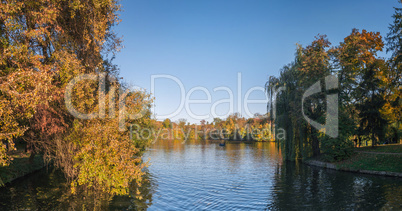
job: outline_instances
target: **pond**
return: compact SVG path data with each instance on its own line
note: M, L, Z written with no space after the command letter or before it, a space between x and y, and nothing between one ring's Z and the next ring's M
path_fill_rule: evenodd
M393 209L398 210L402 209L402 179L396 178L343 172L307 166L301 163L289 162L284 162L277 145L272 142L231 142L219 147L220 142L191 140L186 142L165 140L153 143L144 158L151 163L147 170L147 182L141 187L142 199L128 196L121 196L110 199L87 193L83 193L73 196L69 194L67 182L59 171L46 169L16 181L0 189L0 210L33 210L54 209L58 210L79 209L91 209L95 206L112 210L228 210L284 210L295 209L342 210Z

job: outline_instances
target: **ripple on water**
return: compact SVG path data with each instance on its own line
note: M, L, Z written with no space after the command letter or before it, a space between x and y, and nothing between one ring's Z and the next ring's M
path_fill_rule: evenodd
M373 207L381 208L390 204L384 196L383 184L394 183L389 179L358 175L308 167L301 164L297 165L293 163L282 163L281 155L273 143L246 144L240 143L227 143L226 147L219 147L217 143L188 144L178 147L171 143L157 146L147 154L151 159L150 173L156 176L157 190L150 210L233 210L296 209L349 209ZM366 184L376 183L383 193L375 194L378 190L362 189ZM366 203L373 197L377 197L377 203ZM402 183L399 179L393 186L402 187ZM396 207L395 203L391 203L392 207Z
M319 210L402 210L402 180L397 178L375 176L342 172L306 166L292 162L282 162L281 155L274 143L227 143L225 147L219 147L218 143L200 142L185 143L177 142L156 142L146 154L151 160L151 164L146 175L150 182L144 184L143 200L138 200L128 197L115 197L113 201L106 205L111 210L139 209L162 210L296 210L302 209ZM68 185L62 173L58 171L42 171L2 188L0 192L0 210L48 210L79 209L97 200L84 195L70 196Z

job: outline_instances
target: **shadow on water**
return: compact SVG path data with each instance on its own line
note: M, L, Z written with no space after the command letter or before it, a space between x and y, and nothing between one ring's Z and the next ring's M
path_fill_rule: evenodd
M96 193L92 191L80 191L76 194L71 194L67 181L61 171L53 169L43 169L26 177L19 179L4 187L0 188L0 210L106 210L146 210L152 203L152 195L155 190L151 188L155 186L149 172L146 172L145 179L140 189L142 198L137 200L135 191L135 187L130 188L130 195L126 196L118 196L112 197L106 194Z
M275 184L272 203L267 206L267 210L272 210L282 209L287 210L291 209L338 210L377 210L381 209L390 210L402 210L402 180L399 178L376 176L352 173L307 166L301 163L293 162L286 162L282 165L277 167L274 178Z
M202 141L191 140L185 143L178 141L163 141L153 144L145 156L145 160L150 159L150 164L145 177L146 181L141 186L141 199L135 198L135 191L131 191L129 196L120 196L110 197L88 192L80 192L76 195L71 195L67 182L61 172L53 169L40 171L27 177L18 180L0 189L0 210L132 210L268 210L376 210L380 209L391 210L401 210L402 194L402 179L389 177L375 176L337 171L307 166L301 163L283 161L280 150L276 144L271 142L253 142L249 143L235 142L226 142L225 147L219 146L220 142Z

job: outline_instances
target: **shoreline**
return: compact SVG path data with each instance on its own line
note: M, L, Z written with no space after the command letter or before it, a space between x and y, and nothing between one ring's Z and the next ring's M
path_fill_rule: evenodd
M402 173L397 172L381 171L368 170L358 169L345 168L339 167L335 164L327 162L325 162L313 159L309 159L302 162L310 166L314 166L323 168L336 170L340 171L358 173L374 175L383 176L397 177L402 178Z
M12 183L14 181L34 173L46 167L46 165L44 161L43 160L42 155L36 155L34 159L33 163L29 163L29 156L26 154L22 155L17 156L19 157L14 157L14 159L10 165L5 167L1 167L0 170L0 188L5 186L8 184Z

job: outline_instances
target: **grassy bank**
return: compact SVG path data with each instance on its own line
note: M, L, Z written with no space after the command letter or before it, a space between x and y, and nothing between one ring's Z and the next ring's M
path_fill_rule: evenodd
M347 160L335 163L334 163L337 167L341 169L362 170L378 171L395 172L402 173L402 144L395 144L391 145L383 145L372 147L365 147L355 148L355 154Z
M402 173L402 144L395 144L391 145L383 145L372 147L365 147L355 148L355 154L348 159L343 161L334 163L337 167L341 169L360 170L379 171L394 172Z
M358 152L363 152L361 151L370 152L378 152L395 153L402 153L402 144L392 144L388 145L381 145L373 147L370 146L366 147L361 147L355 148L355 151Z
M402 177L402 144L395 144L393 145L384 145L373 147L365 147L355 148L355 154L348 159L342 161L329 163L325 161L322 156L318 158L314 158L308 159L305 162L309 165L317 166L327 168L339 170L382 175L395 176Z
M341 169L362 170L380 171L395 172L402 173L402 155L394 154L375 154L358 152L350 158L344 161L334 163L337 167Z
M19 154L12 155L13 159L10 165L4 167L0 167L0 186L1 186L18 178L26 175L40 169L44 167L44 164L43 159L41 155L36 155L32 163L29 163L29 154L21 154L23 153Z

